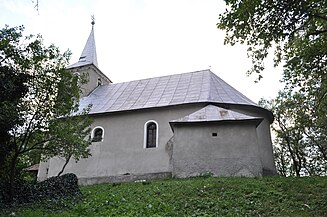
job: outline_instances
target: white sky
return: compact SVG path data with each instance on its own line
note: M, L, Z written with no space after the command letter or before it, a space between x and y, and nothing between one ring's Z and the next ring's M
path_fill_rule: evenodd
M219 13L223 12L225 8L223 0L95 0L39 0L39 13L35 10L33 0L0 0L0 29L7 23L10 27L21 25L26 27L25 33L32 34L40 33L44 38L46 44L53 43L63 51L70 49L73 53L70 63L77 62L91 30L91 15L95 14L95 36L99 68L115 83L133 80L207 69L211 66L212 71L252 100L256 102L263 97L269 99L275 97L282 86L280 83L282 67L272 68L272 57L267 61L266 68L263 74L264 78L258 83L254 83L256 75L246 77L246 71L251 65L251 60L247 58L246 47L238 45L232 47L223 43L225 33L216 28Z

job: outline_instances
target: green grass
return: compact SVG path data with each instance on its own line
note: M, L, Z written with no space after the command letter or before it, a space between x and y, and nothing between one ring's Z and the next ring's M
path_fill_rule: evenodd
M280 177L258 178L202 178L161 180L139 183L104 184L81 187L84 197L79 201L65 201L66 205L55 208L45 208L44 203L35 205L29 208L22 208L15 210L12 216L58 216L62 217L67 216L327 216L327 177L322 177L286 178ZM10 211L4 214L9 215Z

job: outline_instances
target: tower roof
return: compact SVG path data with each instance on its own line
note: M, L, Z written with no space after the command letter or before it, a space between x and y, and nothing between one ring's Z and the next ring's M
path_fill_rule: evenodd
M71 68L83 66L92 64L98 67L97 57L96 50L95 40L94 35L94 23L95 25L94 18L91 23L92 25L92 29L86 43L78 62L75 63L67 67L68 69Z

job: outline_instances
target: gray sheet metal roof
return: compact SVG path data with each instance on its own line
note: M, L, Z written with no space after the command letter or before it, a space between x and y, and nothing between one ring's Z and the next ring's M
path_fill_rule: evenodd
M98 67L97 57L96 50L94 34L94 29L92 24L92 29L89 36L84 48L78 62L75 63L67 67L67 69L78 67L86 65L93 64Z
M90 114L123 111L168 106L202 102L207 102L228 104L257 105L209 70L203 70L194 72L165 76L139 80L121 83L105 85L97 87L90 95L81 99L80 104L80 109L84 109L87 105L92 104Z
M191 114L177 120L173 120L169 122L174 123L178 123L199 122L203 122L222 121L227 121L248 120L256 120L254 119L260 120L261 123L262 118L247 115L237 112L212 105L209 105Z

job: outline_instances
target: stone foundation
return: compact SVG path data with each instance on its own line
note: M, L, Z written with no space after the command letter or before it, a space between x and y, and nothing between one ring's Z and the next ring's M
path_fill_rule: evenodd
M106 183L127 182L141 180L149 180L160 179L171 178L173 173L169 172L162 172L158 173L138 174L126 174L114 176L102 177L83 177L79 178L79 185L89 185L105 183Z

